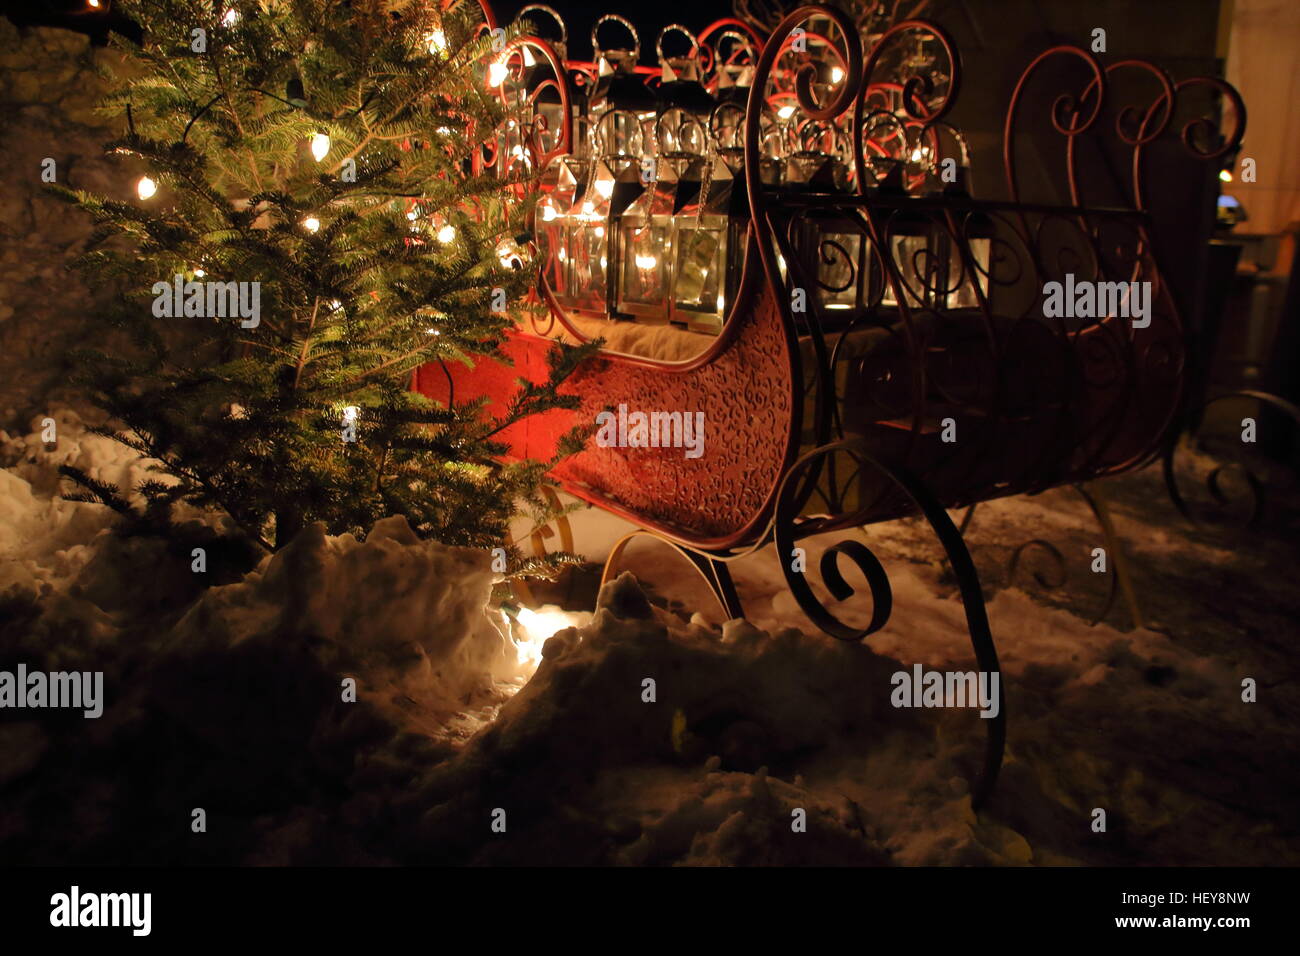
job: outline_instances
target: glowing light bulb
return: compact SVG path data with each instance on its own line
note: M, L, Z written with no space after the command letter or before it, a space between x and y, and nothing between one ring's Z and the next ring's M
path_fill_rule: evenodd
M595 185L595 192L603 199L609 199L612 195L614 184L611 180L598 180Z
M493 88L501 86L504 82L508 72L505 63L495 62L489 65L488 74L488 85Z
M223 13L222 22L224 26L229 27L233 26L240 18L238 11L233 8L229 8Z
M157 183L151 178L147 176L142 176L137 183L136 189L138 197L142 200L147 200L156 194L157 190Z
M1231 171L1227 169L1224 169L1219 172L1219 177L1222 182L1229 183L1233 181L1233 175Z
M509 243L504 243L497 247L496 251L499 259L503 267L510 268L515 258L515 252Z
M583 202L582 210L583 214L589 216L594 213L594 204L589 201Z
M440 336L441 334L440 330L436 328L427 328L425 331L426 334L436 336Z
M721 314L724 310L725 307L724 296L723 294L718 294L716 302L716 311Z
M548 222L555 220L557 218L558 214L555 208L549 204L542 207L542 215L543 221Z
M329 151L331 146L331 140L328 134L321 132L317 132L312 137L310 143L310 149L314 159L318 162L322 161Z
M88 6L93 9L101 9L101 0L88 0Z
M309 232L314 233L319 230L321 223L316 217L308 217L302 221L303 227Z
M635 262L638 268L647 270L655 268L657 264L657 258L652 255L636 255Z
M418 217L418 213L413 210L406 213L406 218L411 221L415 221Z
M454 227L450 225L445 225L437 232L436 237L438 241L444 244L452 242L455 239L456 231Z
M206 274L202 268L195 268L194 271L194 275L199 278L203 278Z
M605 234L604 226L596 226L593 231L596 237L603 238Z
M910 159L912 163L921 163L923 160L923 152L919 146L912 151Z
M777 114L778 118L782 120L787 120L793 116L796 110L794 106L790 105L786 105L778 109Z
M842 81L844 74L843 70L840 67L836 66L832 68L831 75L832 83L837 84Z
M356 422L359 414L359 407L354 405L342 407L342 421L346 424L351 424Z
M427 46L429 54L439 54L445 52L448 48L448 42L444 33L441 29L435 29L427 38L428 43Z

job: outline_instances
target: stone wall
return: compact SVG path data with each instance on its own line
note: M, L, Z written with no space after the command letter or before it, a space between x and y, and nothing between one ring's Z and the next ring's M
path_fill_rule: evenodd
M128 199L138 174L130 163L103 155L103 144L120 134L115 122L98 116L95 109L106 87L98 71L117 54L103 48L92 48L86 35L53 28L19 29L0 17L0 156L4 170L4 188L0 190L0 427L13 427L54 402L67 403L68 351L100 334L93 322L106 291L89 287L70 264L86 248L93 230L88 216L46 193L42 178L42 161L52 157L58 182L69 187L91 189L116 198Z

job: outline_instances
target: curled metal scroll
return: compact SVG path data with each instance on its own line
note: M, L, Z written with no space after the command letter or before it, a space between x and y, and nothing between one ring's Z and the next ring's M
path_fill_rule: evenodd
M853 628L836 618L816 596L801 572L795 571L790 562L796 536L799 474L818 460L841 452L851 455L860 466L870 466L885 475L924 514L943 547L956 578L978 667L985 673L1001 673L976 568L958 530L936 498L919 479L900 469L888 467L868 454L866 443L856 438L817 448L800 457L787 473L779 492L773 534L786 581L802 610L819 627L838 639L855 642L884 626L892 605L892 596L883 567L864 543L848 540L834 545L822 559L820 568L827 588L841 601L855 593L837 568L840 554L850 559L868 580L874 602L872 619L866 628ZM1001 765L1005 744L1006 712L1003 682L998 680L999 706L997 717L990 718L982 771L972 788L972 805L978 809L990 795ZM831 527L853 522L853 516L835 516ZM800 530L803 534L816 533L814 520Z
M1172 439L1166 448L1162 464L1164 480L1171 500L1181 514L1192 523L1199 525L1203 522L1189 505L1178 484L1176 458L1181 442ZM1203 417L1204 410L1222 401L1245 398L1254 400L1285 415L1296 425L1300 427L1300 407L1281 397L1261 391L1243 390L1219 395L1202 405L1198 417ZM1248 528L1257 525L1263 513L1267 485L1249 467L1241 463L1233 463L1241 471L1250 495L1249 508L1243 524ZM1232 466L1217 465L1207 476L1206 483L1210 496L1221 509L1231 505L1223 480L1224 475Z

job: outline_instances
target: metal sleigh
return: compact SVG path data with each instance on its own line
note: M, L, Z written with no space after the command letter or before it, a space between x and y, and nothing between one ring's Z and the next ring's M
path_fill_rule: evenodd
M672 72L635 70L636 55L577 65L563 58L563 44L528 34L511 40L501 59L518 80L514 132L500 139L492 161L504 172L513 157L539 171L553 214L540 206L533 250L539 305L509 339L515 369L483 363L464 371L420 370L415 386L432 397L502 395L519 375L538 375L556 336L576 342L633 324L692 330L700 348L690 356L605 351L584 364L567 385L582 407L507 435L517 454L546 455L556 433L614 407L706 413L707 453L691 459L678 448L587 446L551 472L558 487L672 544L705 577L728 617L743 615L728 563L772 543L788 587L811 622L838 640L859 641L885 625L892 609L889 580L877 557L856 537L834 544L807 573L792 558L800 539L920 512L929 522L954 570L979 670L1000 670L975 566L946 509L1114 474L1148 464L1164 450L1182 415L1189 343L1172 293L1162 279L1146 195L1152 145L1174 136L1200 162L1232 155L1244 133L1245 113L1235 89L1214 78L1174 81L1154 65L1132 59L1105 64L1078 46L1056 46L1032 60L1015 87L1004 119L1003 150L1008 202L973 200L966 189L966 143L945 121L961 87L961 60L949 36L935 23L908 20L885 31L866 52L853 24L834 8L811 4L789 15L765 42L727 21L706 30ZM1022 202L1016 149L1034 81L1065 62L1082 76L1081 86L1052 100L1049 125L1063 148L1069 205ZM672 283L689 272L681 257L709 215L716 217L719 314L712 329ZM1125 206L1089 207L1081 192L1081 145L1098 139L1123 152L1132 172ZM617 269L640 264L631 248L655 225L659 250L679 249L666 277L660 315L627 295ZM1052 282L1105 283L1120 296L1094 316L1045 315L1045 288ZM840 601L854 594L840 567L850 561L869 582L873 616L866 627L850 627L823 603L806 578L819 572L825 591ZM1002 762L1007 712L1004 699L988 730L982 773L971 790L976 807L988 799ZM659 99L623 126L644 133L639 145L619 140L615 82L639 83ZM606 288L595 293L574 278L574 266L598 226L605 231ZM1203 116L1174 129L1179 103L1196 97L1228 101L1235 127L1223 133ZM1107 111L1119 75L1141 80L1152 92L1146 102ZM694 78L713 98L699 110L674 99L677 77ZM1132 283L1150 283L1149 311L1141 321L1123 308ZM702 130L708 142L703 163L686 142ZM606 575L616 566L626 538L610 554ZM917 195L927 174L938 190ZM723 55L721 36L741 53Z

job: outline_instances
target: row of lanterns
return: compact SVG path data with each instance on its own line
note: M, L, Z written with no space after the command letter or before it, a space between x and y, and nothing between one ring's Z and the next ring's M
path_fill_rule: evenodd
M719 33L710 50L714 82L704 85L701 65L709 61L699 39L679 24L666 27L656 40L660 83L652 88L637 69L641 39L625 18L609 13L592 30L594 81L571 91L572 148L554 158L544 172L536 229L544 279L560 306L573 313L650 323L672 323L698 332L719 333L738 287L749 211L743 180L743 123L758 50L751 36L730 29ZM941 212L904 212L891 217L889 249L901 278L900 291L909 307L959 309L979 306L976 288L987 295L992 222L980 214L965 217L954 239ZM777 90L760 120L763 186L790 192L834 193L848 188L852 164L851 137L842 126L803 119L790 90ZM809 218L794 248L817 281L820 304L831 318L877 305L898 306L898 296L870 255L868 244L852 219L833 211ZM522 65L513 83L509 69L488 78L519 111L497 139L498 172L512 175L536 153L557 150L565 118L549 69L523 45L514 55ZM895 119L905 154L881 162L882 196L906 209L908 175L933 164L936 143ZM542 4L520 11L540 37L542 13L558 26L559 37L549 41L566 64L567 31L558 13ZM845 75L830 56L818 66L821 100ZM964 197L968 158L959 133L949 130L961 151L961 174L947 193ZM619 47L601 41L618 28L632 41ZM531 151L526 137L538 137Z

